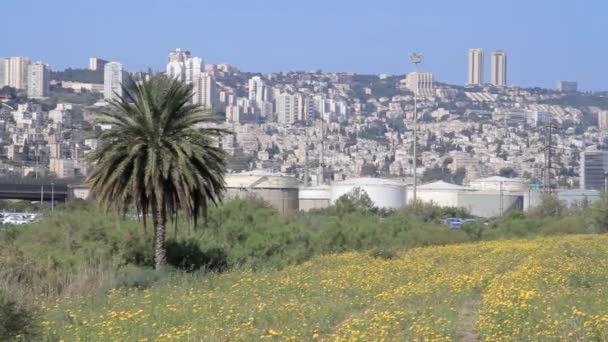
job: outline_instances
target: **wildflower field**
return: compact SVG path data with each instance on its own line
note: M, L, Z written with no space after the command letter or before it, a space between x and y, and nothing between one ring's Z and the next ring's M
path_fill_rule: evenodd
M177 275L146 289L111 290L107 295L64 299L44 307L43 331L47 339L70 341L327 341L405 341L409 340L442 341L510 341L515 340L538 341L600 341L608 338L608 235L576 235L532 240L497 241L411 249L391 259L370 256L366 253L349 253L316 257L302 264L277 271L234 271L219 275Z

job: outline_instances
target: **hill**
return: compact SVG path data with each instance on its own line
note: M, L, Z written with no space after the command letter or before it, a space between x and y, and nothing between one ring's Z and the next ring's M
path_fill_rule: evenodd
M198 275L169 277L149 288L114 290L103 296L70 298L45 307L43 329L46 336L60 340L198 341L317 340L361 341L378 340L477 340L500 341L523 340L601 340L608 335L608 316L605 310L608 303L608 235L574 235L530 240L507 240L409 249L392 259L354 252L316 257L299 265L272 271L233 271L218 275Z
M76 69L68 68L61 71L51 71L51 78L56 81L69 81L78 82L99 84L103 84L103 79L104 75L103 70Z

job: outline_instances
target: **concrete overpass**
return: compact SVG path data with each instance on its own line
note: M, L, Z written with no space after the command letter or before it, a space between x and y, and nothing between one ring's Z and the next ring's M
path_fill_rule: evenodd
M20 178L8 178L0 177L0 199L15 199L33 201L47 201L53 200L59 202L64 202L70 198L70 189L69 184L80 183L74 180L50 179Z

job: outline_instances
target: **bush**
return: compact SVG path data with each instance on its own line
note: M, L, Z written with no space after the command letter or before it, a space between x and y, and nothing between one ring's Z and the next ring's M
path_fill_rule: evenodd
M417 202L407 206L401 210L403 214L412 217L414 217L424 222L433 223L440 223L444 219L450 217L467 218L471 217L470 213L466 209L457 207L440 207L434 204L417 201Z
M592 213L591 218L596 230L599 232L605 233L608 232L608 195L604 195L601 200L594 203L592 209Z
M390 260L398 258L398 253L391 249L381 248L377 248L375 249L374 249L369 253L372 257L386 260Z
M472 223L466 223L462 225L462 230L470 239L474 241L478 241L482 239L485 228L484 224L479 222L474 222Z
M568 208L566 204L558 199L556 195L550 194L545 194L542 199L540 205L530 210L529 216L537 218L558 217L565 216L568 212Z
M204 252L201 248L196 240L191 239L177 241L175 240L168 240L166 244L167 248L167 260L169 264L181 270L188 271L193 271L201 269L217 272L222 272L226 270L228 265L226 252L220 248L211 248Z
M34 310L23 304L17 302L7 293L4 290L0 289L0 340L4 341L23 340L30 341L38 339L39 329L36 317Z
M132 264L142 266L147 266L152 267L154 264L154 258L152 248L152 241L151 236L142 236L142 234L134 231L128 231L126 235L122 249L123 250L122 259L125 264Z
M137 288L141 289L150 287L166 276L168 273L161 271L157 271L151 268L145 268L132 265L128 265L119 269L117 278L116 287Z

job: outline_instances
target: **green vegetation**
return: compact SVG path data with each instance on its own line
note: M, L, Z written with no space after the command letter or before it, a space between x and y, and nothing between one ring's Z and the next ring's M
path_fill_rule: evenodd
M39 334L38 323L35 317L35 310L14 300L11 295L0 288L0 340L5 341L10 341L15 339L30 340L35 338Z
M49 98L43 100L41 99L36 101L47 107L52 109L56 107L57 103L68 103L84 105L91 105L98 101L102 99L103 95L100 93L84 91L80 93L77 93L69 89L65 89L58 87L52 87Z
M592 107L598 107L605 110L608 109L608 97L591 94L577 93L572 93L574 94L569 94L556 99L548 99L541 103L559 105L577 107L575 108L594 106Z
M179 221L167 226L167 260L170 266L161 272L154 271L154 255L151 248L152 236L142 232L142 225L136 216L106 213L85 202L74 202L65 207L60 207L40 221L27 226L9 227L0 231L0 289L11 296L10 311L26 315L47 315L38 312L41 307L50 307L57 303L71 303L56 308L52 313L53 324L73 324L74 319L67 318L83 305L92 305L83 310L91 314L100 307L87 301L106 303L106 294L112 289L151 289L157 296L177 286L176 292L202 284L215 284L215 273L228 273L220 279L233 279L223 283L228 287L242 277L257 277L256 273L238 271L270 272L306 262L315 256L359 251L381 260L396 260L407 250L419 247L465 243L470 241L512 239L532 239L542 236L595 233L605 231L608 200L588 207L580 206L569 208L549 197L540 208L529 213L513 212L498 221L465 225L462 231L453 231L441 222L445 217L468 217L463 209L443 208L421 203L396 211L374 209L364 192L339 199L335 205L322 210L281 215L257 199L237 199L209 209L208 220L195 226L186 221ZM33 326L22 325L9 329L36 334L38 319L25 319Z
M62 71L51 71L51 79L58 81L69 81L87 83L103 84L103 70L76 69L68 68Z
M178 211L183 211L186 217L193 220L195 227L200 214L206 217L208 204L218 202L224 189L225 152L214 144L225 131L221 129L199 127L215 118L200 106L189 103L192 96L192 86L164 76L156 76L130 87L123 87L124 96L116 101L110 101L110 109L102 114L99 123L111 125L111 129L98 132L96 136L102 147L89 154L94 167L87 180L98 201L107 209L111 208L124 213L134 206L143 216L144 228L150 211L154 228L153 242L155 267L159 269L167 264L167 252L165 242L167 221L177 220Z
M605 284L608 279L608 236L577 236L535 239L527 241L497 241L412 249L387 258L373 256L367 253L347 253L317 257L308 262L280 270L251 272L237 271L220 275L195 275L170 278L146 289L119 289L108 292L105 296L67 299L43 309L45 336L51 340L196 341L256 341L260 340L293 341L477 341L562 341L567 340L602 341L608 333L608 318L605 308L608 303L608 291Z

